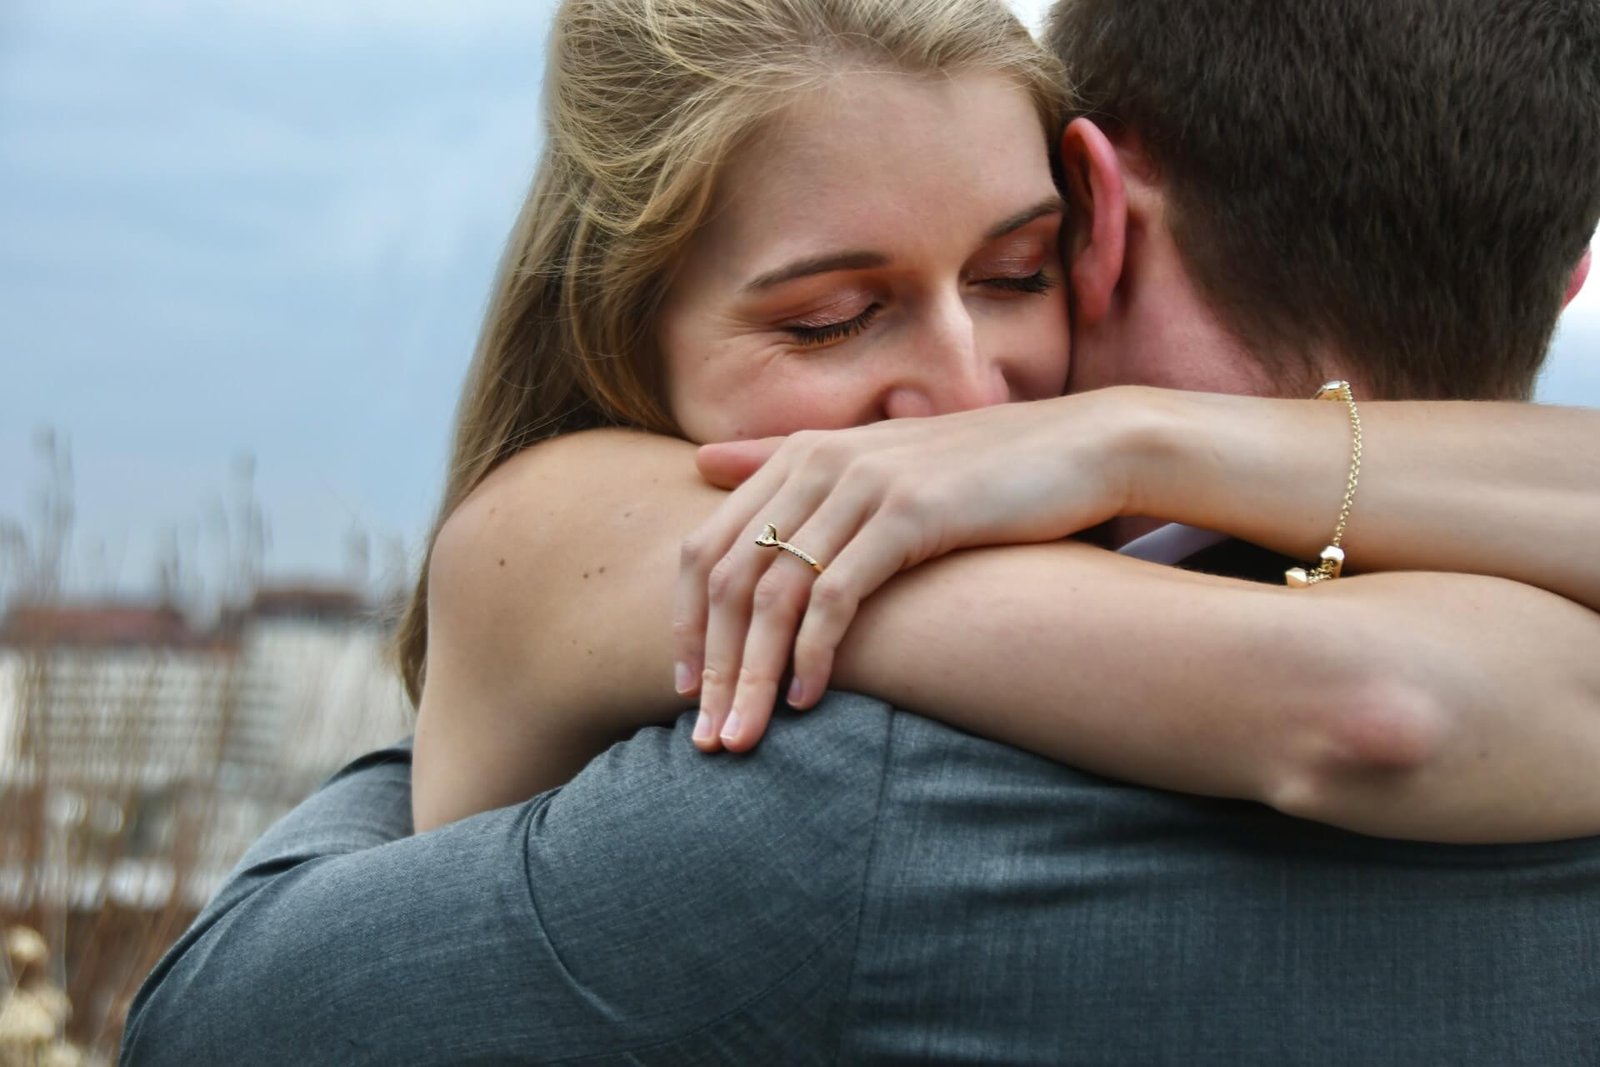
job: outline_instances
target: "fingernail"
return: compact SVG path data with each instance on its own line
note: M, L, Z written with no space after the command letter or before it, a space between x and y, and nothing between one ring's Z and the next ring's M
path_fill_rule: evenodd
M738 738L740 723L740 715L736 710L731 712L723 727L721 738L724 743L734 743Z
M693 740L698 743L710 742L714 735L713 725L709 716L703 712L699 713L693 735Z
M676 662L674 672L675 688L680 695L688 693L691 689L693 684L693 673L687 664L683 662Z
M805 695L804 685L799 677L794 677L791 682L788 688L786 699L790 705L797 706L801 704Z

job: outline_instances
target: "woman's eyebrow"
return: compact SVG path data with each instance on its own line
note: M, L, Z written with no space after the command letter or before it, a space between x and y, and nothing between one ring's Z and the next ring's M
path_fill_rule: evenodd
M1053 214L1064 213L1065 205L1060 196L1052 196L1009 217L994 227L985 234L984 241L992 241L1007 235L1040 218Z
M782 283L806 276L841 270L873 269L888 265L890 258L881 253L866 251L851 251L839 253L831 253L799 260L763 274L746 284L742 290L748 293L771 288Z
M745 293L761 291L798 278L835 271L873 269L889 265L889 257L881 253L861 250L825 254L798 260L762 274L742 287ZM983 238L986 242L995 240L1017 230L1042 217L1063 212L1066 206L1059 196L1051 196L1007 218L988 231Z

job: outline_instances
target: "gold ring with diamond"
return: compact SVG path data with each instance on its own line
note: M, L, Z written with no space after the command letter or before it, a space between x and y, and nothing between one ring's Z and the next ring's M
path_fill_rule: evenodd
M825 567L812 556L794 545L779 539L775 524L765 524L763 534L755 540L755 544L762 547L775 548L788 553L810 566L816 573L821 574Z

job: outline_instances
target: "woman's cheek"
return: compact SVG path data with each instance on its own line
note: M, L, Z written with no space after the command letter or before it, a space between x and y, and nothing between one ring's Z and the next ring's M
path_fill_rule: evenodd
M980 343L999 363L1007 383L1011 400L1032 400L1058 396L1065 390L1070 352L1070 335L1064 306L1058 305L1052 293L1014 302L1008 314L994 316L985 321Z
M729 396L730 436L734 438L781 436L808 429L835 429L859 425L880 417L882 384L870 366L857 362L807 358L803 355L774 362L758 380L745 383L736 396Z
M768 346L748 338L717 339L703 346L704 355L694 359L680 359L668 369L674 375L669 389L675 414L687 437L699 444L792 433L784 424L786 411L793 406L798 383L791 381L784 356L768 351Z
M1028 329L1028 337L1022 340L1033 372L1030 376L1034 389L1028 399L1039 399L1061 395L1065 390L1070 362L1071 336L1068 307L1064 292L1054 290L1038 296L1036 313Z

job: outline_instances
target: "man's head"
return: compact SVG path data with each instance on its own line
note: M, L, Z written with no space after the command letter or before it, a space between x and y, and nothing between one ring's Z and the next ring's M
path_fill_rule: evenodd
M1579 0L1060 0L1049 19L1048 44L1065 63L1084 116L1063 137L1063 171L1078 215L1069 252L1076 293L1075 388L1130 380L1232 391L1304 393L1330 373L1353 377L1368 396L1527 397L1562 307L1581 281L1587 245L1600 215L1600 1Z

